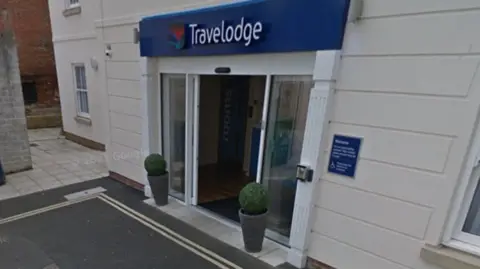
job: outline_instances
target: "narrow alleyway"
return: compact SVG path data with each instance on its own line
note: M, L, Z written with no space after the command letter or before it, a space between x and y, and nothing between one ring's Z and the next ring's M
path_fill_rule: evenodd
M29 136L33 165L33 170L12 174L7 176L7 184L0 187L0 200L6 199L50 189L90 180L107 176L108 172L105 161L104 152L92 150L67 140L60 134L60 128L51 128L47 129L41 129L29 130Z

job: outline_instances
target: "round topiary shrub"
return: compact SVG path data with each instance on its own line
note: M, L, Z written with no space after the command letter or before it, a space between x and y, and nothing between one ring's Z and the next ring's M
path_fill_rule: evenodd
M148 176L161 176L167 173L166 168L166 162L164 158L159 154L154 153L156 154L150 154L144 161L144 166L147 172Z
M266 188L262 184L256 183L249 183L242 189L239 195L239 202L244 214L251 215L257 215L265 213L267 211L268 201L268 196Z

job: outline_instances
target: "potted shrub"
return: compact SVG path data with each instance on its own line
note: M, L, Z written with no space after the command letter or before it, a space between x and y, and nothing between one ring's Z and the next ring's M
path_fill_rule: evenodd
M266 188L262 185L258 183L250 183L241 190L239 197L240 208L239 213L245 249L246 251L254 253L259 252L262 250L267 221L267 216L268 196Z
M148 179L153 196L156 204L161 206L168 204L169 182L169 176L166 170L166 162L164 158L159 154L150 154L144 161L144 166L147 172Z

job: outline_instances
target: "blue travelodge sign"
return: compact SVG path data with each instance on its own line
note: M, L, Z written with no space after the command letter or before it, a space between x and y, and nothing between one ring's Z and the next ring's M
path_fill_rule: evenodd
M245 22L245 18L243 16L238 24L229 24L224 20L217 26L204 28L200 25L196 24L189 24L188 27L189 28L191 45L195 47L195 46L215 44L244 43L243 44L248 47L255 41L260 39L262 33L263 27L262 23L257 21L253 23L249 22Z
M140 46L141 56L148 57L171 56L190 56L265 53L328 50L337 50L341 49L348 10L349 0L249 0L230 4L180 12L147 17L140 21Z

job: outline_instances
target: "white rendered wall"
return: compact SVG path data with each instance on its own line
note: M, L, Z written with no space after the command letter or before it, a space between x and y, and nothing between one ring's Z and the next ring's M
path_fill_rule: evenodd
M407 0L401 1L365 0L365 11L359 24L348 26L334 101L334 108L328 132L365 137L356 179L352 180L328 174L323 174L316 193L318 198L315 209L317 215L309 251L311 257L341 269L358 268L405 268L424 269L435 268L419 260L420 249L425 242L439 243L454 187L457 182L480 100L478 74L480 36L475 34L480 21L480 3L476 0L455 1L447 0L425 1ZM138 45L132 43L132 32L143 15L161 13L231 1L157 0L82 0L82 15L65 18L62 14L64 1L49 0L65 130L106 144L109 155L109 169L142 183L144 176L141 164L142 124L139 59ZM88 88L98 88L98 95L90 94L92 113L92 127L80 126L73 121L73 78L69 62L83 60L88 63L90 57L95 55L99 58L100 66L97 74L87 67ZM106 44L111 44L113 57L105 61L103 52ZM328 158L329 143L326 144L324 161ZM103 111L94 113L95 107Z
M137 27L140 19L145 16L155 14L214 5L232 1L207 1L179 0L171 1L141 0L137 1L121 0L81 0L82 14L64 17L65 2L58 0L49 0L55 47L55 51L62 105L63 121L66 131L102 143L106 144L108 157L109 169L143 184L145 179L142 164L145 153L142 149L142 126L139 55L138 44L133 44L133 29ZM90 90L89 99L91 111L92 126L81 124L74 121L75 113L73 90L73 75L69 67L72 61L79 61L89 63L91 57L96 57L99 62L99 71L94 72L87 65L87 82ZM105 51L106 45L111 45L112 51L112 58L105 57Z
M314 259L340 269L374 268L391 269L428 269L437 268L421 260L420 251L425 243L438 244L441 239L455 187L459 180L480 103L480 55L480 35L475 34L480 21L480 1L452 1L448 0L424 1L409 0L401 1L365 0L363 17L358 24L349 24L347 29L328 131L330 140L335 133L364 137L355 180L324 173L317 187L316 219L311 236L309 255ZM331 140L324 149L323 166L327 166Z
M65 9L65 1L55 0L50 0L49 5L57 73L61 102L63 126L65 131L94 141L102 144L106 144L107 129L105 125L105 119L104 115L106 107L105 102L103 85L104 77L104 72L103 53L98 40L100 34L95 31L94 22L95 18L100 17L100 6L97 0L82 0L82 10L81 14L66 17L62 14ZM91 125L74 121L77 114L75 99L74 79L72 65L74 63L85 63ZM92 57L98 61L99 65L98 71L95 71L90 65Z
M111 170L143 184L144 178L143 159L146 153L142 151L142 117L139 61L140 61L138 45L133 43L133 29L138 27L139 20L144 16L216 4L229 1L202 1L184 0L166 1L144 0L137 1L119 0L102 0L104 13L103 20L96 20L96 27L103 29L104 36L104 46L111 45L112 49L112 57L107 59L106 66L107 74L106 78L110 109L109 113L111 138L109 154L111 158Z
M130 23L138 22L141 17L165 13L169 13L182 10L199 8L233 2L239 2L234 0L164 0L160 1L156 0L140 0L136 1L122 0L101 0L102 3L103 1L105 24L115 24L121 21L125 22L130 20Z

